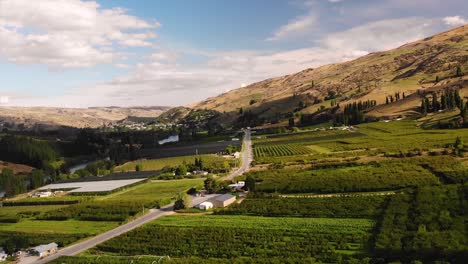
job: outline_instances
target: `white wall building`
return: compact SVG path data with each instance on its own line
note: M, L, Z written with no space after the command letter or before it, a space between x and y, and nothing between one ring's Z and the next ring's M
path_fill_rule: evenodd
M202 210L208 210L213 208L213 206L214 208L213 203L205 201L205 202L202 203L198 205L198 208Z
M58 250L58 244L54 243L49 243L51 244L44 245L40 245L31 249L30 253L33 255L36 255L40 257L45 257L53 254L57 252Z

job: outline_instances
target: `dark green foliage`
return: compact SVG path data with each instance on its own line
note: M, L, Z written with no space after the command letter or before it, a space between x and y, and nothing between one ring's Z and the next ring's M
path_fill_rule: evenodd
M377 254L385 257L389 260L398 259L417 259L429 261L440 259L450 260L454 263L460 263L468 250L468 237L466 217L468 206L468 185L450 185L452 186L428 187L417 188L412 194L404 194L393 196L387 207L380 223L375 246Z
M388 190L425 185L435 185L439 184L439 180L431 173L420 166L405 162L393 161L387 161L387 162L367 164L356 166L339 168L311 169L284 169L252 172L248 174L253 175L260 183L256 188L259 191L270 192L299 193L317 192L322 193L345 192L373 191Z
M303 257L295 258L287 257L289 258L268 257L264 258L238 257L229 259L219 258L188 257L184 258L177 258L165 256L138 256L132 257L124 256L126 257L114 256L90 256L72 257L64 256L54 261L50 262L52 264L127 264L131 263L136 264L153 264L157 263L164 264L195 264L199 263L208 264L292 264L303 263L308 264L317 263L315 258L307 258ZM354 263L352 262L347 262L345 259L343 263Z
M66 199L68 200L36 200L20 201L22 200L16 201L7 201L3 202L3 206L23 206L38 205L36 206L43 205L66 205L79 203L81 201L78 199L74 200L70 200Z
M20 217L18 216L6 216L0 215L0 223L16 223L20 221Z
M63 220L74 219L88 221L115 221L120 222L124 221L128 218L133 216L142 211L144 207L149 208L164 206L171 201L155 201L150 204L146 204L134 202L118 201L100 201L99 203L93 202L85 202L46 212L39 216L38 219L45 220Z
M252 175L248 175L245 180L245 187L244 185L245 190L250 191L255 191L256 184L256 180L255 179Z
M43 171L41 170L34 170L30 175L31 189L35 189L40 187L40 186L44 185L44 180L45 175Z
M87 236L86 234L75 233L75 234L46 233L29 233L14 231L0 231L0 247L6 243L12 238L16 240L15 245L19 245L21 249L22 248L26 248L43 244L55 242L61 247L68 245ZM20 243L16 243L16 242L23 241Z
M175 171L176 176L183 176L187 175L188 170L186 165L184 164L182 164L178 166Z
M325 100L330 100L335 99L337 95L336 91L330 90L325 98Z
M259 198L247 199L240 204L236 204L218 212L216 214L239 215L276 216L312 217L329 217L352 218L372 218L379 215L384 202L387 198L386 196L356 196L354 197L339 197L317 198Z
M225 227L209 227L205 226L185 227L152 225L140 228L97 246L98 250L110 253L115 253L123 255L168 255L172 257L185 257L224 258L248 257L257 258L308 258L313 257L328 262L336 262L338 255L333 250L349 243L356 243L363 244L369 238L367 234L331 234L326 232L318 233L314 230L277 229L273 230L266 228L245 229Z
M420 110L423 114L431 112L436 112L440 110L449 110L457 108L463 111L463 101L459 93L459 90L455 89L446 89L441 93L441 97L439 101L437 92L432 93L432 99L431 103L427 97L423 97Z
M191 207L192 207L191 201L191 197L189 196L185 193L179 195L178 199L175 202L174 206L174 210L177 210L188 209Z
M204 182L204 186L205 190L206 190L210 193L215 193L219 191L220 190L220 186L218 182L211 176L208 176L206 180Z
M231 145L228 145L225 150L226 153L230 155L238 151L239 151L239 147Z
M295 124L295 122L294 117L291 117L291 119L290 117L288 121L289 127L293 127Z
M456 77L462 77L464 74L460 66L457 66L456 69L456 75L455 73Z
M26 187L24 179L24 177L18 175L14 175L12 170L6 168L5 167L0 175L0 190L4 191L7 197L26 192Z
M361 101L346 105L343 111L343 113L336 116L334 122L335 124L352 125L360 124L360 123L364 122L364 110L368 109L377 105L376 101L374 100L369 100L363 102Z
M139 172L143 170L143 165L141 164L137 164L135 167L135 171Z
M0 143L0 160L3 160L18 163L30 165L34 167L40 168L44 168L48 162L56 161L57 156L56 151L52 148L49 142L21 136L8 135L1 138Z

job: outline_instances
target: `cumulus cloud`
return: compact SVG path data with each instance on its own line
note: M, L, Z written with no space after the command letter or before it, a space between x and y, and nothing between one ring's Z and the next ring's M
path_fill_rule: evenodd
M349 50L369 52L391 49L412 41L420 39L437 32L438 26L435 20L423 18L413 17L414 18L393 19L378 21L355 27L345 31L328 35L321 41L323 45L331 49L340 50Z
M443 17L443 21L446 25L454 27L459 26L460 26L464 25L468 23L468 19L464 19L463 17L459 16L449 16L444 18Z
M202 62L195 64L180 63L177 59L182 57L183 53L169 52L160 49L147 58L148 61L140 63L130 68L128 74L105 83L79 88L64 96L45 100L44 104L62 105L67 106L120 105L124 106L139 105L183 105L199 101L204 99L238 87L242 83L246 84L277 76L293 73L312 67L316 67L326 64L347 61L367 54L374 51L395 48L404 43L431 35L438 30L436 23L430 19L420 18L409 18L405 19L387 20L370 23L325 36L319 41L317 46L313 47L283 51L270 51L246 50L215 52L200 51L195 54L204 58Z
M115 47L136 47L151 46L151 39L156 37L154 30L159 27L159 23L155 22L151 23L134 16L128 15L126 10L121 8L105 9L101 8L98 3L78 0L1 0L0 5L0 55L15 63L34 64L44 64L53 67L88 67L103 63L108 63L116 59L122 58L122 54Z

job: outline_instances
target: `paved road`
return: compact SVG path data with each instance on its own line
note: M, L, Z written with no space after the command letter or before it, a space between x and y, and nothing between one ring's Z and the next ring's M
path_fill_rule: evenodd
M97 245L120 235L161 217L168 215L173 214L173 203L160 209L151 209L149 213L128 223L89 239L62 249L57 253L51 256L32 262L35 264L44 264L54 260L62 256L73 256L78 254ZM241 157L241 167L227 177L226 180L231 180L238 176L239 176L246 172L250 169L250 165L252 161L252 154L251 133L249 129L244 129L244 148ZM201 197L193 198L193 205L198 204L212 197L208 196L206 197Z
M251 163L253 159L252 148L251 136L251 132L249 128L244 130L245 135L243 140L244 142L244 148L242 153L241 154L241 165L238 169L228 176L225 179L229 181L234 179L236 177L241 175L249 170L250 168Z
M141 217L121 226L89 239L62 249L57 253L51 256L38 260L34 262L29 259L24 259L26 260L19 263L24 264L29 263L36 264L44 264L56 259L62 256L73 256L78 254L97 245L113 238L136 228L142 225L164 216L174 214L173 209L173 203L160 209L151 209L150 212ZM212 195L208 195L203 197L192 197L192 204L197 205L205 201L217 196L216 194Z
M84 241L62 249L55 254L51 256L39 260L33 263L35 264L44 264L56 259L62 256L71 256L76 255L84 251L97 245L113 238L154 220L163 216L173 214L173 203L160 209L151 209L150 212L128 223L111 230L99 235Z

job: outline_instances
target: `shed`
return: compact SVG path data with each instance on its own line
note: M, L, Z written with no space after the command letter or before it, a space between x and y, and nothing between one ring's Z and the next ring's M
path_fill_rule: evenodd
M230 194L224 194L213 199L212 201L213 205L217 208L227 207L228 206L236 201L236 197Z
M198 206L199 209L204 210L208 210L213 208L213 203L206 201L201 203Z
M49 243L51 244L41 245L37 246L31 249L30 253L33 255L36 255L40 257L43 257L51 255L57 252L58 250L58 244L54 243Z

